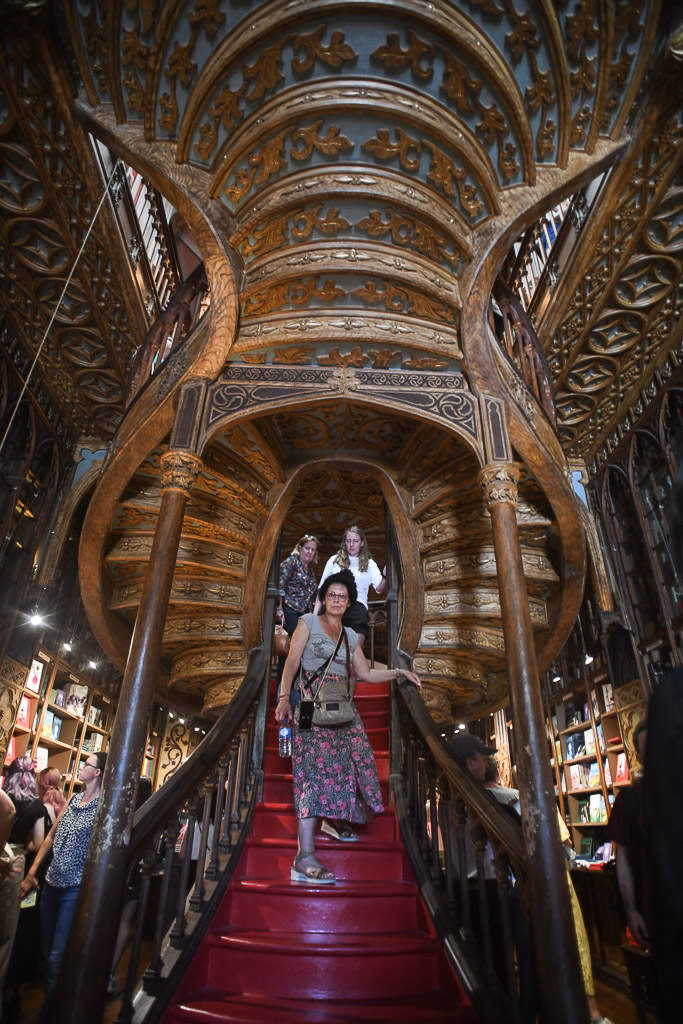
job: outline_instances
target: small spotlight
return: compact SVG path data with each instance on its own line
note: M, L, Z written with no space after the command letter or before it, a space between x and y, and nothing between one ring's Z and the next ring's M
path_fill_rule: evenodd
M461 723L457 726L460 731L464 731L466 729L466 725L465 723Z
M38 626L43 624L44 620L43 616L36 612L34 612L31 616L29 621L31 625Z
M198 727L194 727L194 731L200 731L200 728Z
M89 666L91 669L95 669L97 668L97 664L95 661L91 660L89 662Z
M175 717L174 713L173 712L169 712L169 716L168 714L169 719L174 719Z
M72 652L72 644L68 641L63 643L63 649L68 652Z
M586 653L585 658L584 660L586 665L588 665L592 664L594 660L593 656L588 653Z
M553 675L552 679L553 683L557 683L561 682L561 678L559 674L558 675L557 672Z
M179 723L184 725L185 723L185 719L181 717L180 719L179 717Z

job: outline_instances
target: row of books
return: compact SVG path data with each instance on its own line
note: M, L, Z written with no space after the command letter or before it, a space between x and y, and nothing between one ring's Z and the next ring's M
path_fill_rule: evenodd
M577 823L581 824L602 823L608 821L608 812L604 797L601 793L596 793L585 799L579 800L577 811Z
M50 711L46 709L44 713L40 731L40 735L55 740L59 740L62 724L62 719Z
M82 747L82 751L86 753L93 753L101 751L103 746L104 736L100 733L90 733L84 741Z
M572 791L593 788L600 786L600 779L599 766L597 762L592 762L590 765L586 764L574 764L570 766L570 785Z

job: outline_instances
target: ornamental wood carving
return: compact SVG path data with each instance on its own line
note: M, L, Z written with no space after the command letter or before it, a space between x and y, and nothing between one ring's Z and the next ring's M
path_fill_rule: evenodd
M333 0L194 0L188 3L65 1L65 27L82 85L78 98L47 23L2 39L0 149L7 172L0 175L2 310L30 363L72 267L99 194L86 128L145 171L173 204L196 202L204 218L194 242L207 267L212 316L224 316L219 356L202 361L202 345L192 337L137 397L110 447L106 467L116 498L94 523L111 589L110 615L134 618L160 506L162 468L178 387L195 373L208 394L199 428L202 465L187 505L163 650L174 682L216 710L234 694L251 626L240 617L262 537L295 468L310 461L311 473L291 500L283 538L319 530L329 556L349 519L362 521L379 553L386 528L377 466L394 481L415 542L425 590L425 621L412 626L429 705L445 721L459 702L494 700L486 680L504 667L489 511L476 475L486 463L517 463L517 518L539 648L553 633L562 599L560 572L581 577L579 530L557 436L515 374L491 350L485 326L490 287L514 238L549 207L619 159L555 290L534 321L556 385L560 440L595 467L620 439L627 418L680 360L680 96L658 83L651 56L663 5L657 0L615 6L590 0L517 5L507 0L337 2ZM41 383L69 433L110 439L119 426L135 349L146 333L149 318L130 286L135 279L126 239L117 238L113 199L106 202L40 357ZM102 612L102 634L121 636ZM562 567L554 553L568 536Z

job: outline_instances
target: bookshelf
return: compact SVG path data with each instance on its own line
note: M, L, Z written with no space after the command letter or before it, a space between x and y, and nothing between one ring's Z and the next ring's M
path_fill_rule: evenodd
M89 678L80 673L65 659L41 645L36 650L27 675L8 751L8 759L27 754L33 757L38 772L48 765L56 767L63 774L65 795L70 796L78 782L78 769L89 753L107 749L114 710L114 705L110 697L99 691Z
M638 715L642 705L627 686L614 692L605 667L599 657L591 667L586 666L579 678L553 685L550 675L546 677L546 704L550 759L556 782L556 792L561 812L570 830L573 846L578 856L591 859L606 840L605 831L611 808L620 789L631 784L631 778L635 763L625 741L624 730L628 726L622 712L622 705L630 714L638 704Z

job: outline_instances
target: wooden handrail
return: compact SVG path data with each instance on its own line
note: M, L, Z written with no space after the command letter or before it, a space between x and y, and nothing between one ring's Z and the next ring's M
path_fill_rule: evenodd
M116 1024L153 1024L160 1019L192 959L232 877L247 834L255 804L261 795L263 779L262 767L279 559L279 545L271 562L263 621L264 636L268 641L250 652L244 681L230 704L189 758L136 813L130 839L128 862L130 871L140 870L141 883L131 957ZM161 892L151 953L141 986L138 982L143 931L152 875L161 866ZM191 856L197 829L199 833L196 880L190 892L189 879ZM179 842L182 818L186 821L183 842Z
M448 958L483 1023L498 1024L502 1019L513 1024L521 1020L513 946L529 945L523 906L526 859L521 827L471 775L458 766L417 690L404 679L392 684L390 708L390 788L404 846L419 885L423 900ZM387 529L387 614L391 657L395 667L410 668L410 658L397 647L399 561L390 524ZM492 858L495 866L495 890L499 905L498 923L503 951L504 977L496 974L489 902L491 886L487 886L485 861ZM478 930L474 926L474 914L478 910ZM525 983L530 981L531 969L526 970ZM475 861L476 878L469 877Z

